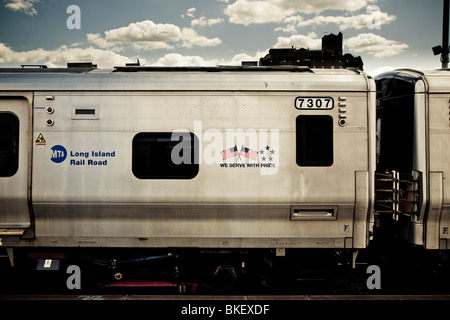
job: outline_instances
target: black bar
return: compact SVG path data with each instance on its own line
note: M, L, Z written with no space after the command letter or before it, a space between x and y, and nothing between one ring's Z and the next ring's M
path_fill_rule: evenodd
M442 44L442 54L441 56L442 68L448 68L449 56L449 38L448 40L449 34L449 0L444 0L443 11L443 23Z

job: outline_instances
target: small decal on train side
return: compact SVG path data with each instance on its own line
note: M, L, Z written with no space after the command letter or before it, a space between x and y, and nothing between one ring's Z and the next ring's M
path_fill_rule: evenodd
M104 166L108 165L108 160L116 157L116 150L110 151L93 150L87 151L77 151L71 150L67 151L66 148L60 145L56 145L51 148L51 160L56 163L61 163L65 161L68 156L69 158L68 162L70 166Z
M295 100L295 108L299 110L330 110L334 108L334 101L332 97L297 97Z
M46 147L47 145L47 143L42 133L39 133L38 137L35 140L35 147Z
M36 111L45 111L46 110L46 106L35 106L34 109Z
M64 146L58 145L56 145L51 148L51 160L55 163L60 163L64 161L67 157L67 151Z
M276 150L268 145L267 145L259 150L255 150L242 146L239 148L235 145L234 147L225 149L221 152L224 163L220 163L220 167L225 168L276 168L275 157ZM228 159L233 159L233 162L224 162ZM245 162L245 158L249 159L254 161Z

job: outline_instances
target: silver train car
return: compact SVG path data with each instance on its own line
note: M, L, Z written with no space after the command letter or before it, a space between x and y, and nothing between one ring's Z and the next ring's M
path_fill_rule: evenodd
M2 160L0 228L4 228L2 246L21 246L23 237L32 234L27 246L122 246L268 247L281 248L294 247L365 248L373 219L371 214L372 184L375 134L374 123L374 82L362 73L346 70L275 69L265 70L218 68L193 71L189 69L162 71L152 69L136 72L94 70L80 73L43 71L37 72L4 72L0 73L2 137L3 141ZM184 144L192 156L178 166L172 159L173 148ZM8 237L8 232L23 232L22 237Z
M450 122L450 101L449 70L420 71L404 69L381 74L376 77L377 91L377 156L376 198L375 211L381 216L387 216L395 221L397 236L415 245L422 246L426 249L448 249L450 244L449 226L450 222L450 181L446 179L450 168L450 150L449 146Z
M223 250L271 249L274 254L284 256L287 250L306 248L356 251L367 247L373 232L376 158L376 88L374 80L362 72L351 70L318 70L296 67L250 67L172 68L118 67L112 70L72 68L62 69L0 69L0 247L6 249L13 264L15 249L64 248L193 248Z

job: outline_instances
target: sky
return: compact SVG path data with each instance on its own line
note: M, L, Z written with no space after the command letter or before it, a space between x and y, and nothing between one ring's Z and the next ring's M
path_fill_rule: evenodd
M0 0L0 67L18 67L22 64L44 64L50 67L66 67L68 62L92 62L100 68L111 68L139 60L144 66L195 66L240 65L242 61L257 60L267 54L270 48L298 48L321 49L321 37L327 34L343 32L344 42L343 52L362 57L365 71L372 75L396 68L431 69L441 68L440 56L434 56L431 48L442 43L442 18L443 0L79 0Z

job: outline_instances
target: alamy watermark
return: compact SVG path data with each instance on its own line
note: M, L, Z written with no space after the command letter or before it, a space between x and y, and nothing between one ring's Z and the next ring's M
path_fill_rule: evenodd
M75 265L71 265L67 267L66 273L71 275L67 278L66 285L69 290L77 289L81 289L81 270L79 266Z
M379 266L375 265L369 265L366 271L367 274L371 274L368 278L366 282L366 284L367 288L371 290L376 289L381 289L381 270Z
M181 128L176 130L172 133L171 140L180 142L172 149L171 155L171 159L174 164L200 164L217 165L221 168L226 169L231 168L246 169L250 170L259 169L261 175L272 175L277 174L279 167L281 150L280 147L279 129L262 129L256 130L251 128L246 130L240 129L229 129L221 130L214 128L203 130L203 125L201 121L194 121L194 134L197 138L192 141L188 130ZM195 150L192 158L191 150Z
M67 18L66 23L67 28L71 30L76 29L81 29L81 10L79 6L75 5L71 5L67 7L66 13L71 15Z
M381 29L381 14L380 7L376 5L369 5L367 8L367 13L370 14L366 22L368 28L371 29Z

